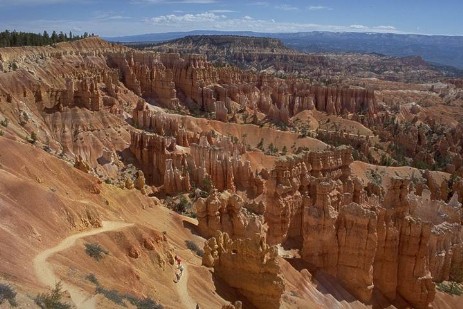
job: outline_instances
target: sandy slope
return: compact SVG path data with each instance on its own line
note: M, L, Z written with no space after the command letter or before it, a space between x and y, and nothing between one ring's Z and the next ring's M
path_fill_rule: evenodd
M47 259L56 253L67 249L73 246L78 239L85 237L119 229L134 225L132 224L123 222L103 221L102 223L102 227L72 235L64 239L57 245L51 248L45 250L38 254L33 260L34 270L37 277L42 284L52 287L60 280L55 274L50 263L47 262ZM70 293L72 300L77 307L78 308L95 308L95 298L89 295L71 284L64 283L62 287Z

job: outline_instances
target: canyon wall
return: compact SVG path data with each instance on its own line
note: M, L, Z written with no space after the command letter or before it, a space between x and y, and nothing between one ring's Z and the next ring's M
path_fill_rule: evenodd
M121 71L124 84L130 89L148 100L170 109L176 109L180 108L179 102L191 109L199 109L206 112L215 113L218 120L227 121L227 114L232 115L237 109L247 108L264 114L274 121L288 123L290 117L304 110L314 109L337 115L348 113L365 114L374 115L378 109L373 91L360 88L351 88L329 87L311 85L302 80L291 78L285 80L263 73L257 74L230 67L215 67L201 55L188 55L182 58L179 54L159 54L143 52L133 52L131 53L114 53L109 55L109 63Z
M203 265L214 268L214 272L230 286L236 289L248 299L258 308L280 308L281 298L284 291L284 281L280 273L278 251L276 247L272 247L266 244L265 239L258 234L251 238L239 239L233 240L225 233L218 231L215 237L210 238L205 244L204 248Z

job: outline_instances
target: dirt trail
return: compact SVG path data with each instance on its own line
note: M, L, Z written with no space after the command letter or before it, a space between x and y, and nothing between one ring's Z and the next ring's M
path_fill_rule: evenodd
M197 304L190 296L188 292L188 265L185 263L183 263L184 270L179 282L176 283L177 291L180 301L183 305L184 308L195 308L196 304Z
M112 231L134 225L129 223L122 222L102 221L102 228L99 228L75 234L68 237L61 241L58 245L43 251L36 256L33 261L35 274L39 281L45 285L52 287L61 279L56 276L51 265L46 260L54 254L69 248L73 246L78 239L89 236L110 231ZM90 309L95 308L95 298L76 286L63 282L63 288L69 292L73 301L77 308L81 308Z

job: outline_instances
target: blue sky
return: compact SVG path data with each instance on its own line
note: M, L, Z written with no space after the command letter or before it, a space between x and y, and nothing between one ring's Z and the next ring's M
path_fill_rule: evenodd
M150 33L197 30L217 30L269 32L293 32L318 30L337 31L382 32L463 35L463 0L443 0L439 1L421 0L331 0L298 1L188 0L106 0L102 1L90 0L0 0L0 30L8 29L13 30L38 32L53 30L78 33L88 32L104 36L115 36Z

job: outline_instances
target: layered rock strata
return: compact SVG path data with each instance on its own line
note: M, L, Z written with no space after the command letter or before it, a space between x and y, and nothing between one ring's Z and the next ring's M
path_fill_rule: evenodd
M278 244L292 240L293 248L302 249L302 258L315 268L324 270L339 279L345 288L361 301L370 302L374 287L391 300L401 297L417 308L425 308L434 299L435 291L434 282L456 277L461 261L461 211L456 194L450 203L432 201L426 190L419 197L412 192L411 181L393 176L384 193L376 196L356 178L352 176L349 165L352 161L351 151L345 147L332 151L303 153L299 155L288 156L277 161L264 183L262 204L254 214L263 218L268 227L260 231L267 234L267 243ZM227 230L232 238L249 237L251 231L246 231L242 224L249 218L249 209L256 209L255 204L245 203L227 193L223 196L216 192L210 197L197 202L199 226L202 233L210 237L216 230ZM239 214L248 214L243 217Z
M223 279L227 284L236 289L258 308L280 308L281 297L285 288L283 279L280 273L278 251L276 247L267 245L264 238L257 234L252 238L231 240L227 233L223 233L218 231L215 237L210 238L205 244L204 248L203 265L214 268L214 273Z
M198 220L198 227L201 234L205 237L211 237L215 235L217 230L223 231L233 238L243 238L258 234L262 235L266 233L262 216L250 211L254 207L247 205L243 199L238 195L225 191L223 193L215 192L206 198L199 198L194 204Z
M254 191L261 187L256 185L259 181L252 171L249 161L243 160L240 155L244 150L242 145L236 145L228 138L218 138L214 140L214 144L210 145L207 136L199 136L199 143L190 143L189 139L182 140L191 147L186 151L177 145L177 139L173 137L166 137L153 133L136 131L131 133L131 142L130 149L140 163L148 181L157 186L164 185L164 191L168 194L172 194L189 191L193 183L198 187L209 190L209 186L214 187L220 191L227 190L234 192L237 187L245 190L249 188L256 188Z
M316 109L331 114L339 115L349 113L375 115L378 109L373 91L360 88L325 87L309 84L303 80L293 79L282 80L266 73L256 74L230 67L218 68L209 63L203 55L189 55L183 58L178 54L159 54L143 52L122 53L114 53L109 55L109 60L112 66L117 67L122 73L122 80L127 87L136 93L162 106L172 109L178 109L180 103L192 109L198 109L216 114L216 120L227 121L227 115L232 113L238 108L248 108L263 113L273 120L279 122L288 123L290 117L304 110Z

